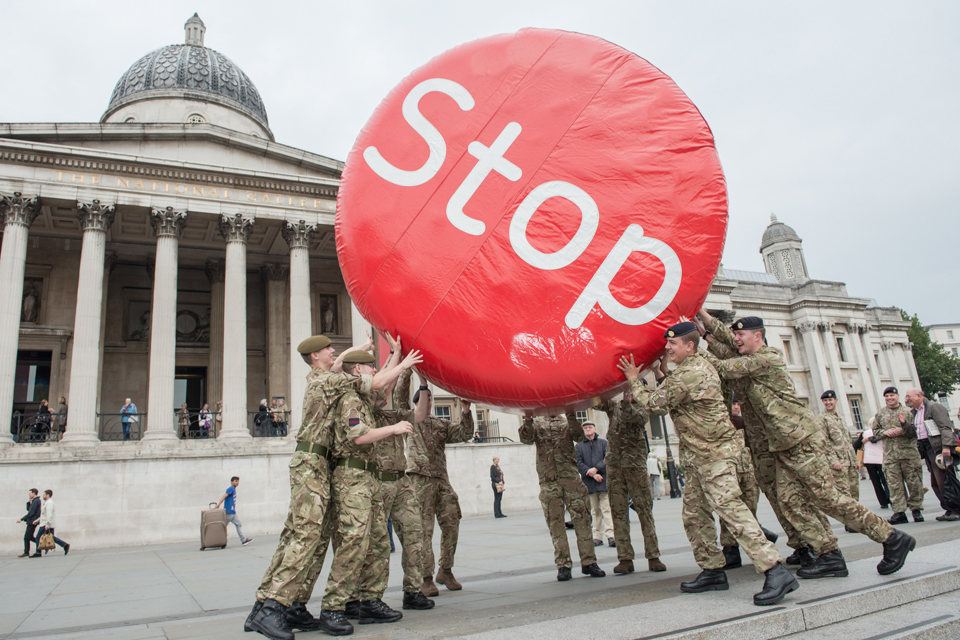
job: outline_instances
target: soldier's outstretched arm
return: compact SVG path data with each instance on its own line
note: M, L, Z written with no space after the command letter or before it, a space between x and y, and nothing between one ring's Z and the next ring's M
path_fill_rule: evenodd
M639 377L639 371L631 354L630 358L622 357L618 366L630 382L631 390L634 400L639 407L647 412L662 415L668 413L670 409L680 405L689 395L688 387L682 379L676 375L672 374L662 379L655 389L649 390L645 387Z
M582 423L577 416L575 412L568 412L566 415L568 430L568 436L572 441L575 444L583 440L585 436Z
M762 353L755 353L750 355L740 355L736 357L727 359L708 358L714 367L723 379L734 379L745 378L764 371L777 364L769 355Z
M519 429L519 438L521 443L529 445L535 444L535 427L531 416L524 416L523 421Z
M412 369L406 369L400 375L396 385L393 390L392 397L392 405L395 410L401 410L408 411L410 407L410 386L412 375Z
M468 401L461 399L461 418L459 422L455 423L445 420L443 421L446 432L446 442L451 444L465 442L469 441L475 434L473 416L470 408L472 404Z
M342 352L336 359L331 368L332 372L338 373L342 372L342 365L344 357L351 352L362 351L372 352L374 348L374 343L372 338L369 333L366 334L367 340L364 344L350 347Z
M397 366L379 371L373 378L373 389L383 389L391 382L397 379L403 370L410 369L423 361L419 350L412 350ZM391 358L391 362L399 357L400 352L398 349ZM397 338L397 346L399 350L399 338Z

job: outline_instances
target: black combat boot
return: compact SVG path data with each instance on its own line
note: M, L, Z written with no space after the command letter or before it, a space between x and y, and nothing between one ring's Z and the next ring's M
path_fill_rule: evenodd
M801 560L800 553L800 549L795 549L792 554L785 559L785 565L800 565Z
M343 611L322 610L319 618L320 622L319 630L329 635L333 635L337 636L344 635L349 635L353 633L354 629L353 625L348 621Z
M694 581L686 582L682 582L680 586L681 591L688 593L699 593L711 590L728 590L729 588L725 572L721 569L704 569L697 577Z
M557 580L560 581L567 581L571 579L572 575L571 568L567 567L561 567L558 569Z
M311 614L303 603L294 602L286 611L286 618L288 625L292 630L301 631L317 631L320 627L320 621Z
M360 602L359 624L388 623L398 622L404 615L399 611L394 610L387 605L379 598L365 600Z
M816 564L818 557L810 546L806 546L799 550L800 556L800 564L801 568L811 568Z
M844 559L840 550L835 550L822 554L812 566L802 568L797 572L797 576L806 579L813 579L827 577L847 577L849 574Z
M581 569L582 574L588 575L592 577L605 577L605 572L599 567L597 563L593 563L591 564L582 566Z
M406 610L425 610L433 608L435 605L435 601L428 599L422 592L419 591L415 592L404 592L402 608Z
M254 630L251 625L251 622L262 607L262 602L256 601L250 613L246 619L244 625L244 632L253 632Z
M273 640L294 640L295 636L286 621L286 608L275 600L267 599L250 621L251 629Z
M905 524L909 522L904 512L894 512L890 518L888 519L888 523L892 525Z
M768 541L775 544L777 541L779 536L774 532L761 526L761 530Z
M913 520L915 523L924 522L924 518L920 509L913 509L912 514Z
M909 552L913 551L916 545L916 540L911 536L895 528L892 533L883 544L883 557L877 567L879 575L889 575L894 573L901 569Z
M755 594L753 600L755 605L762 606L775 604L781 601L787 593L794 591L799 588L799 584L792 574L782 564L778 563L773 567L765 572L765 581L761 592Z
M729 570L742 567L742 561L739 546L729 546L727 547L723 547L723 553L725 561L724 570Z
M346 618L351 619L358 619L360 614L360 600L354 600L352 601L348 601L345 605L344 614Z

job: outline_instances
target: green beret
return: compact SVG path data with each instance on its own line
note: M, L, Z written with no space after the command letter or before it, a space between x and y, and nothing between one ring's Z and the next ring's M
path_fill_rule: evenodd
M763 320L759 317L753 316L743 317L735 322L732 327L733 330L758 330L764 328Z
M375 357L369 352L361 350L356 351L351 351L344 356L342 362L344 363L367 364L375 364Z
M821 394L821 400L830 399L837 399L837 396L834 390L827 390Z
M332 344L330 339L323 335L317 335L303 340L297 347L298 352L305 355L320 351L328 347Z

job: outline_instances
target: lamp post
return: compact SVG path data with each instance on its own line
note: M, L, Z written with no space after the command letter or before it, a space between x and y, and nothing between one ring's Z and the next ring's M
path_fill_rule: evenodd
M667 465L667 469L670 485L670 498L678 498L682 496L679 486L676 468L669 441L668 431L666 423L664 421L664 438L666 447Z

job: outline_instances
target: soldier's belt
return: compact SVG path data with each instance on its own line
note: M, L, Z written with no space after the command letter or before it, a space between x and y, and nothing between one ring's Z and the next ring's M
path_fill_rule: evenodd
M299 452L305 452L315 454L330 460L330 450L325 446L313 443L302 442L298 443L295 450Z
M384 471L380 471L380 477L381 481L387 481L391 482L396 481L405 476L405 471L394 472Z
M341 467L352 468L367 471L376 474L378 469L376 462L368 462L361 459L353 458L341 458L336 461L336 466Z

